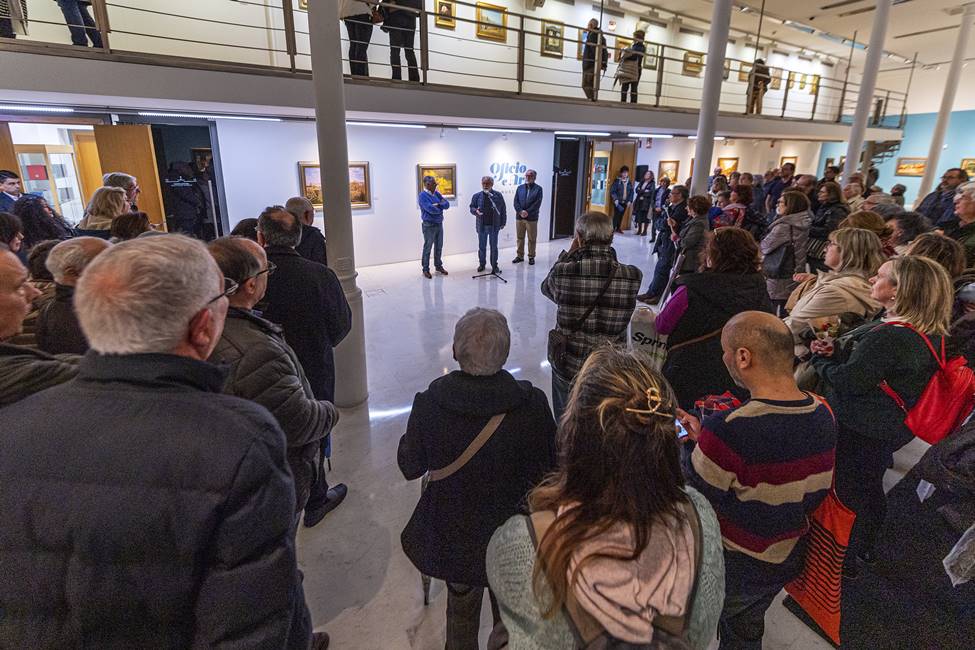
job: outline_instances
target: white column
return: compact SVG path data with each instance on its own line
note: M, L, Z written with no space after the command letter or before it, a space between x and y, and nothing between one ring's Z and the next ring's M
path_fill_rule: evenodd
M710 29L703 92L696 139L694 172L692 180L691 195L706 194L708 190L707 181L710 174L714 143L726 52L729 34L732 6L732 0L715 0Z
M336 349L336 406L353 407L365 401L368 396L362 293L356 284L352 215L348 183L348 145L347 141L340 27L336 2L319 1L309 2L309 27L314 90L316 101L316 120L322 181L329 266L336 272L352 310L353 323L351 332Z
M931 142L925 172L921 182L916 205L930 192L939 171L939 160L944 144L945 137L958 87L971 30L972 23L975 18L975 3L966 5L962 20L960 25L953 56L948 72L941 105L931 138Z
M868 121L872 112L874 91L885 40L892 0L877 0L871 34L867 52L865 66L859 90L859 94L850 134L843 174L844 180L856 171L858 167Z

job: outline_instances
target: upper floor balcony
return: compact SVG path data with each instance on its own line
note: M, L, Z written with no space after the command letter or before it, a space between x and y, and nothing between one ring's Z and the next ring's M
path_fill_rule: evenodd
M341 48L351 95L380 87L388 91L371 104L348 108L397 113L389 103L390 91L413 97L412 110L447 94L535 102L549 122L579 122L580 109L613 108L604 115L618 115L618 109L642 110L640 123L654 127L654 115L682 113L690 117L699 107L707 55L705 33L673 22L603 15L602 43L596 40L596 48L607 60L606 71L594 76L591 90L597 101L590 103L583 88L583 57L589 17L599 18L598 5L551 2L531 11L466 0L425 0L414 29L366 23L353 27L351 44L348 29L343 27ZM92 0L90 21L83 4L80 11L59 10L59 2L7 0L6 17L17 38L0 38L0 52L47 55L219 72L229 72L307 80L310 75L310 40L307 3L335 0ZM798 124L843 125L852 114L861 88L845 64L763 46L740 39L729 42L720 102L720 115L776 121L779 129L801 128ZM907 95L904 89L876 89L871 127L897 129L903 125ZM645 31L645 48L633 104L620 106L620 87L616 81L637 29ZM765 58L772 78L757 110L747 110L755 58ZM395 80L391 56L404 54L400 48L390 49L390 41L415 43L417 65L411 82L408 58L402 57L401 81ZM350 67L349 54L357 49L366 52L368 75L361 66ZM127 95L128 80L120 77L115 95ZM676 124L662 120L661 129Z

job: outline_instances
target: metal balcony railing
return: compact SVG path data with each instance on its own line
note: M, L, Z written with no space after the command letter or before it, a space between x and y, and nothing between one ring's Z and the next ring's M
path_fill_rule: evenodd
M92 22L86 28L84 14L62 14L56 2L31 2L27 16L8 9L0 18L6 18L19 34L16 39L0 38L0 48L120 60L146 60L149 54L153 63L207 69L243 68L268 74L303 75L311 71L307 3L327 0L92 0ZM360 46L365 48L369 75L357 74L355 79L392 79L394 70L390 54L400 54L402 83L470 89L504 95L517 95L584 102L582 55L587 28L462 0L425 0L425 7L416 17L416 30L368 23L354 28L357 38L351 42L343 28L342 54L347 73L362 72L360 65L350 66L350 52ZM758 114L772 118L832 122L849 122L861 88L855 81L827 76L825 67L814 74L811 63L807 71L770 66L772 80ZM707 53L648 40L635 95L639 106L687 110L699 109ZM620 102L620 89L614 80L633 35L602 33L606 48L596 47L607 60L606 72L595 76L592 89L599 103ZM744 115L748 104L752 61L725 57L720 111ZM907 93L898 90L876 89L872 126L903 127ZM390 47L390 41L405 41L414 43L419 81L411 82L405 50ZM100 37L101 47L80 47L94 42Z

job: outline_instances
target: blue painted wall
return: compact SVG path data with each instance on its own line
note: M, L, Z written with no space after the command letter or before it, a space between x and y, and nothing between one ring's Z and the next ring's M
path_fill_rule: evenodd
M878 167L880 173L878 185L887 191L895 184L899 183L906 186L906 203L909 207L915 202L921 178L913 177L895 176L897 157L927 157L936 118L936 113L908 114L905 126L903 139L900 149L893 158L885 162ZM939 179L941 172L949 168L960 166L962 158L975 158L975 110L952 112L945 141L947 147L942 150L938 165ZM830 142L823 145L818 170L821 175L827 158L833 158L837 165L841 156L845 156L847 144Z

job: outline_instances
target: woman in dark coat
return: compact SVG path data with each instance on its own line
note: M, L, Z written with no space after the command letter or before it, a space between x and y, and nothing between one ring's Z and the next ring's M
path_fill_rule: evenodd
M812 219L809 234L807 261L813 271L830 271L824 262L825 256L825 250L829 240L829 236L850 213L842 194L842 189L837 182L827 181L819 188L817 198L819 202L819 206Z
M720 341L721 329L731 318L741 312L754 310L772 312L764 277L759 271L761 260L756 242L749 232L737 227L727 227L716 230L710 237L706 249L701 272L680 276L677 281L678 288L655 320L658 333L668 335L668 355L662 371L673 388L683 409L693 408L695 400L703 396L730 391L741 399L747 399L748 392L736 386L723 363Z
M637 227L637 236L646 236L650 220L650 213L653 208L654 200L656 193L656 189L653 172L648 170L645 174L643 180L635 187L635 197L633 210L634 220Z
M45 199L39 195L29 194L23 194L15 203L11 212L20 219L23 226L23 249L28 252L36 243L46 240L63 240L72 238L75 234L61 216L54 212Z

